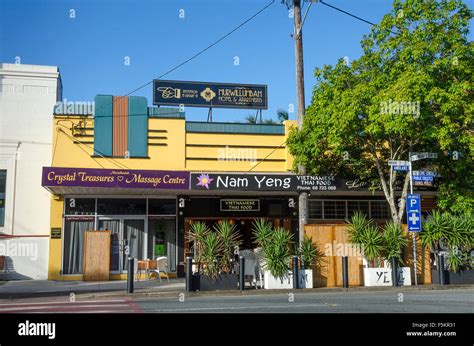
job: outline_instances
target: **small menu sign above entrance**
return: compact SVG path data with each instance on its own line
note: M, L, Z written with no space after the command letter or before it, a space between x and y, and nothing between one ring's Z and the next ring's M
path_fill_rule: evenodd
M223 211L260 211L260 201L257 199L221 199L220 202L220 210Z

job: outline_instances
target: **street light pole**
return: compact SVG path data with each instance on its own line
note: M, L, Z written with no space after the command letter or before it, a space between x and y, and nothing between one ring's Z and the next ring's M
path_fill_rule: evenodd
M305 110L304 79L303 52L302 33L301 10L301 0L294 0L293 4L294 16L294 29L295 51L296 79L296 83L297 105L298 115L297 119L298 123L298 129L301 130L302 128ZM299 242L301 243L304 238L304 226L307 221L308 212L307 208L308 196L308 192L301 192L299 195L299 201L298 205L299 213ZM302 165L298 165L298 175L306 175L306 168Z

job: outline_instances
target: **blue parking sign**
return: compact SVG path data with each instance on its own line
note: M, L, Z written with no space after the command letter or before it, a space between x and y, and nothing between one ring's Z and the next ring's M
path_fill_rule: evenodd
M407 216L408 232L421 232L421 211L420 194L408 194L406 202Z

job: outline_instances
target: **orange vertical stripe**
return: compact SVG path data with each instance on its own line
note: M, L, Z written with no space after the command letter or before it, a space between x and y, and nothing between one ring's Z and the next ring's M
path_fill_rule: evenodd
M128 97L122 97L118 96L113 98L113 156L125 156L128 149Z

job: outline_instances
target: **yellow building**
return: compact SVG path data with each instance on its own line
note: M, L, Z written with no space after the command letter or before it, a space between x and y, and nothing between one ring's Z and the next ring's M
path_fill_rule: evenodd
M364 210L372 219L389 219L387 204L382 194L369 192L356 181L348 181L335 177L323 177L297 176L291 172L293 162L284 143L295 121L286 121L282 124L270 125L186 121L184 113L174 108L148 107L146 98L99 95L95 99L95 112L67 108L54 110L53 151L51 166L43 169L42 185L51 192L51 229L49 263L49 280L83 280L85 230L110 230L112 234L110 246L110 279L124 279L127 271L127 256L143 259L167 256L170 273L176 276L184 276L185 259L190 253L186 235L190 224L196 220L206 221L210 226L218 220L228 219L237 226L243 240L242 248L252 248L251 224L254 219L261 217L269 218L273 224L287 228L298 238L298 191L310 191L309 210L309 223L340 223L347 219L357 210Z

